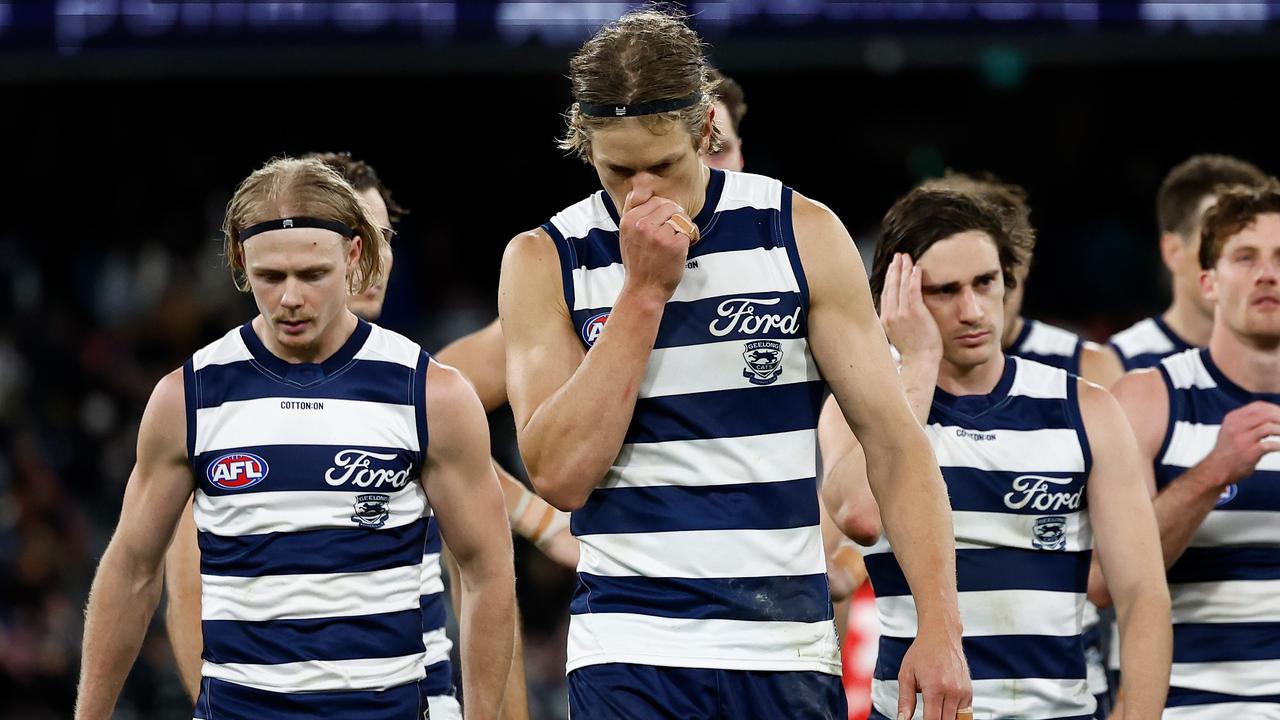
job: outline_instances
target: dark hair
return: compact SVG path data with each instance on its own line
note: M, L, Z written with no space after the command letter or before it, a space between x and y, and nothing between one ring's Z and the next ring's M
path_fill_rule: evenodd
M1013 269L1024 262L1031 249L1024 240L1011 235L999 207L978 194L951 189L935 189L917 187L895 202L882 221L882 231L872 265L870 284L877 310L888 268L895 254L907 253L915 262L933 245L954 235L970 231L983 232L992 238L996 245L1005 285L1010 289L1016 285Z
M385 185L373 167L364 161L353 158L349 152L314 152L303 155L302 159L318 159L342 175L357 192L363 192L370 189L375 189L384 201L391 221L397 222L410 211L401 206L393 199L391 190Z
M1006 226L1006 231L1018 246L1024 249L1027 261L1031 257L1036 241L1036 232L1030 220L1031 211L1025 189L1018 185L1004 182L990 172L981 172L973 175L947 170L943 177L924 181L919 187L931 190L953 190L976 195L995 205L1000 210Z
M1199 205L1203 198L1213 194L1217 187L1227 185L1256 185L1265 179L1265 174L1253 164L1230 156L1217 154L1203 154L1193 156L1173 168L1165 177L1158 191L1156 206L1158 224L1161 232L1176 233L1191 241L1198 216Z
M713 100L723 103L729 114L730 123L735 133L740 133L740 124L747 111L748 107L745 101L745 94L740 84L733 79L714 67L708 67L709 77L715 85L713 93Z
M1215 266L1228 240L1254 223L1259 214L1280 213L1280 182L1272 176L1257 184L1228 186L1220 189L1216 203L1207 210L1204 217L1199 254L1201 268L1207 270Z

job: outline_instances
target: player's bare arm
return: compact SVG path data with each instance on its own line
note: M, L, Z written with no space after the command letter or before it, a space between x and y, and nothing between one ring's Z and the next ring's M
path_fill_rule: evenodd
M627 276L601 336L587 354L574 333L563 293L559 258L550 238L542 229L522 234L507 245L498 295L503 334L507 340L508 389L523 458L536 491L561 510L576 510L604 477L622 446L665 306L682 277L690 239L666 222L682 211L674 202L656 196L627 198L620 225L620 245Z
M1125 718L1159 718L1167 694L1172 648L1169 592L1165 579L1157 526L1142 468L1151 466L1145 459L1117 401L1099 386L1078 379L1081 411L1094 460L1087 485L1089 515L1095 538L1095 551L1117 611L1121 640L1121 671L1125 681Z
M470 384L458 372L433 362L428 369L426 384L429 439L423 482L443 537L458 562L463 601L460 619L463 685L467 718L497 718L512 659L514 628L514 576L510 538L503 509L501 491L490 460L488 427L483 409Z
M1080 376L1104 388L1110 388L1124 375L1124 368L1116 352L1108 346L1086 341L1080 355Z
M1169 413L1169 401L1166 387L1157 369L1128 373L1115 387L1113 392L1123 408L1137 437L1144 456L1143 476L1154 499L1155 510L1166 568L1171 567L1187 548L1193 535L1213 509L1224 488L1249 476L1263 455L1280 449L1280 442L1272 437L1280 433L1280 407L1265 402L1255 402L1226 415L1215 447L1208 456L1156 493L1153 469L1166 432Z
M202 591L199 567L200 559L197 531L193 514L193 502L189 500L180 515L178 523L164 561L164 580L166 599L165 626L183 687L194 703L199 694L202 666L203 634L201 619Z
M76 716L78 720L110 719L119 693L144 639L147 627L158 603L162 588L164 555L178 519L195 486L187 462L185 405L182 372L176 369L159 381L144 412L139 431L136 463L127 483L119 523L99 565L90 594L86 620Z
M961 627L956 594L954 536L945 488L926 437L902 392L854 244L842 224L828 208L797 195L794 200L793 221L798 248L810 290L809 332L814 356L864 451L870 486L880 507L886 533L902 551L899 557L919 611L919 633L902 664L900 712L913 713L917 689L924 694L925 717L953 718L957 709L970 707L972 697L967 668L961 647Z

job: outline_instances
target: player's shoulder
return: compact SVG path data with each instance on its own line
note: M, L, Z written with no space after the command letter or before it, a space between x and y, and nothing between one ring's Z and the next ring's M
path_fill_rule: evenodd
M550 234L542 226L515 235L508 243L504 252L503 261L504 266L514 263L537 263L549 260L555 260L558 264L558 256L554 241Z
M156 384L148 401L140 424L138 445L140 454L155 453L161 455L186 456L187 449L188 410L187 406L185 374L182 367L165 374Z

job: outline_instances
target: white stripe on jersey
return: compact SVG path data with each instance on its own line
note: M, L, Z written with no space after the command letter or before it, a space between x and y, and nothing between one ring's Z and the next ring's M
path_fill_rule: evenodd
M453 644L448 637L445 628L440 628L423 634L423 641L425 649L424 666L429 666L442 661L450 659L450 655Z
M419 450L415 410L412 404L405 405L335 399L323 399L324 411L300 411L281 408L282 402L288 395L227 402L215 407L197 409L195 450L197 454L220 449L275 445L318 445L352 447L365 446Z
M1270 511L1250 511L1236 510L1211 512L1196 531L1190 542L1190 547L1213 547L1231 545L1274 545L1277 539L1276 528L1280 526L1280 512Z
M1220 661L1197 663L1173 662L1170 686L1243 696L1280 695L1280 659L1270 660L1236 661Z
M960 613L965 637L1004 635L1027 635L1072 636L1077 634L1078 615L1084 594L1029 590L962 591L958 596ZM913 596L879 596L875 600L883 635L902 638L915 637L917 630L917 617Z
M277 664L203 663L203 676L274 692L296 693L349 690L353 688L370 691L383 690L414 682L422 677L424 664L422 653L396 657L341 660L319 660Z
M439 553L432 553L423 555L421 595L432 595L442 593L444 589Z
M838 675L841 670L835 645L835 634L830 620L812 623L673 618L627 613L588 613L573 615L568 638L568 671L599 662L610 662L698 668L723 668L739 670L778 670L815 671ZM715 655L699 657L698 638L715 638Z
M719 473L720 465L751 467L759 473L759 482L779 482L816 476L816 435L811 431L801 430L789 432L740 437L627 444L623 448L600 486L606 488L670 486L699 487L743 483L743 477Z
M826 566L820 534L811 526L789 529L757 530L708 530L585 535L578 538L581 545L579 572L618 577L639 576L666 578L721 578L785 576L826 573ZM685 552L672 553L670 548L686 548ZM753 552L742 552L749 547Z
M1045 473L1080 473L1086 470L1077 432L1071 428L1058 428L1035 430L1003 430L975 431L958 427L930 424L925 428L940 467L964 467L990 471ZM975 434L989 439L973 440Z
M322 528L358 528L359 524L352 520L357 496L366 493L381 493L391 497L387 507L389 516L382 528L389 529L408 525L430 514L421 485L413 478L407 487L400 490L385 486L365 488L351 486L351 491L294 491L260 492L210 496L201 491L195 492L194 519L199 530L226 537L281 532L307 531Z
M1274 703L1233 702L1199 705L1191 705L1164 709L1162 716L1162 720L1240 720L1244 718L1263 720L1277 720L1280 716L1280 706Z
M1096 704L1083 679L1056 679L1027 678L1023 679L972 680L974 720L992 720L996 718L1016 718L1027 720L1093 715ZM899 694L898 681L872 680L872 702L882 712L889 710L889 717L895 717ZM914 720L923 719L923 703L917 700Z
M303 619L337 617L352 617L417 609L420 605L421 565L413 565L368 572L313 574L295 574L253 577L201 575L203 593L201 613L204 620L266 621L280 619Z
M616 232L618 228L607 211L603 202L603 195L598 192L556 214L549 222L566 238L583 238L595 229Z
M1236 580L1193 583L1177 583L1172 602L1172 619L1175 624L1184 623L1280 622L1280 580Z
M241 361L247 361L252 359L252 355L240 334L241 328L237 326L227 333L223 337L199 350L192 356L193 368L196 372L207 366L228 364Z
M952 519L957 550L985 550L999 547L1033 549L1031 542L1035 525L1040 516L966 511L952 511ZM1091 523L1086 510L1068 513L1055 513L1065 517L1066 545L1064 551L1079 551L1092 549L1092 534ZM875 544L862 550L864 556L892 551L888 539L882 534Z
M669 302L681 302L724 296L728 297L771 292L799 292L798 284L790 269L790 261L785 248L755 248L746 250L729 251L705 255L698 257L698 271L687 271ZM612 305L621 291L625 277L625 271L621 262L608 266L589 270L581 267L572 269L575 310Z
M1017 515L1005 513L961 512L953 512L953 521L956 537L966 539L956 543L957 549L989 549L994 546L1001 547L1032 549L1031 541L1038 515ZM1066 542L1065 551L1079 551L1092 549L1092 532L1090 519L1086 510L1066 513L1055 513L1066 518Z
M354 360L369 360L395 363L412 369L416 368L422 353L421 347L416 343L398 334L389 332L378 326L374 326L369 337L354 356Z
M782 183L775 179L753 174L727 172L721 197L716 209L717 212L725 212L749 207L763 210L780 209L782 189Z
M1217 424L1205 424L1182 421L1176 421L1167 450L1160 460L1160 464L1188 468L1193 467L1211 452L1217 441L1221 426ZM1271 452L1262 456L1256 467L1256 471L1280 471L1280 452Z
M1068 376L1060 372L1056 372L1057 368L1037 363L1026 362L1018 364L1014 379L1009 391L1009 396L1017 396L1041 399L1061 399L1067 397L1067 388Z
M1067 330L1032 320L1027 320L1031 327L1026 338L1019 348L1020 352L1030 353L1046 356L1063 356L1070 357L1074 355L1079 337Z
M1193 351L1180 353L1166 358L1161 362L1175 388L1180 389L1212 389L1218 386L1204 365L1198 353Z
M742 370L726 372L726 368L742 367L744 340L739 339L730 341L663 348L652 350L641 385L639 397L647 398L736 389L751 387ZM779 340L782 355L780 370L774 386L823 380L809 350L805 338Z
M1160 328L1153 319L1147 318L1136 323L1131 327L1112 336L1110 342L1120 349L1124 356L1129 358L1145 354L1166 354L1175 351L1175 346Z

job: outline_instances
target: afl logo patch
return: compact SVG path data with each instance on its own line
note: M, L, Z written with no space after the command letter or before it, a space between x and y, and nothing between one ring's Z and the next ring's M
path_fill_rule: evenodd
M266 478L269 469L265 460L259 456L249 453L238 452L224 455L215 460L208 466L207 475L210 483L216 487L233 490L241 490L257 484Z
M1215 504L1215 507L1220 507L1228 503L1236 497L1238 493L1238 486L1233 483L1224 488L1221 493Z
M595 315L588 319L582 326L581 331L581 335L584 341L589 347L594 345L604 328L605 324L609 317L610 313L606 311Z

